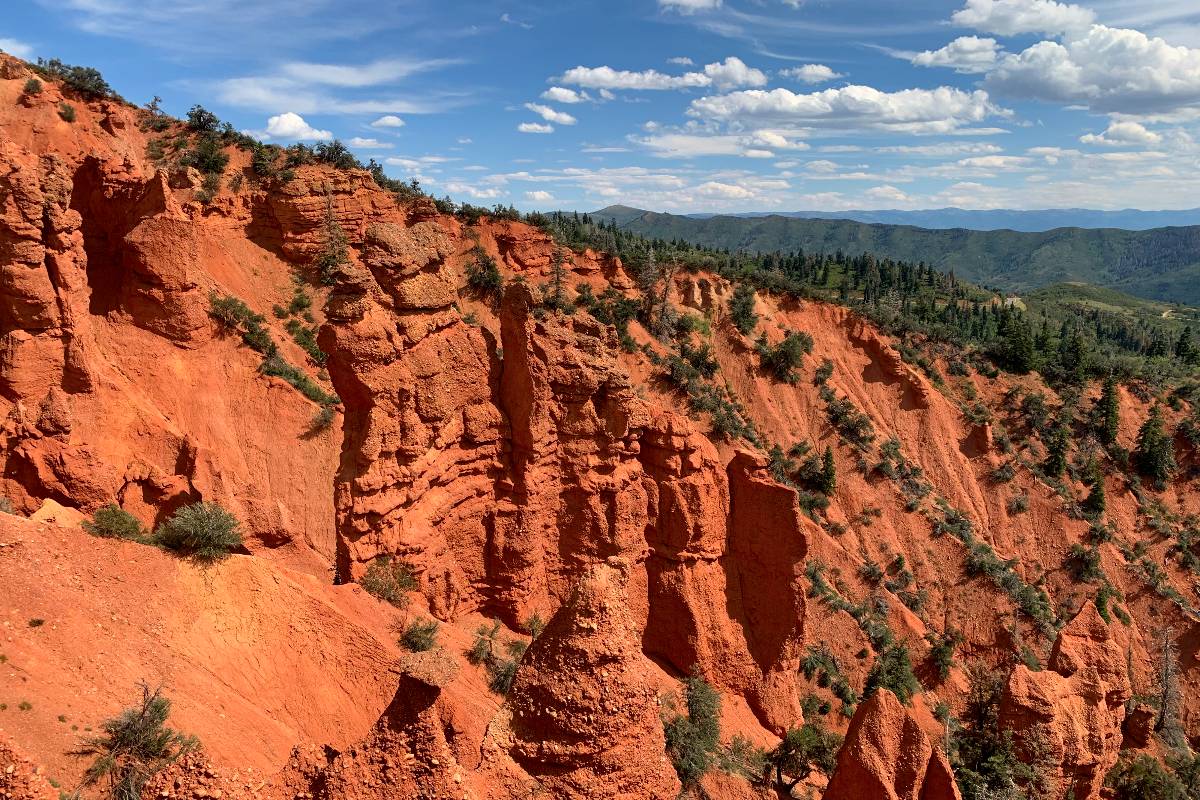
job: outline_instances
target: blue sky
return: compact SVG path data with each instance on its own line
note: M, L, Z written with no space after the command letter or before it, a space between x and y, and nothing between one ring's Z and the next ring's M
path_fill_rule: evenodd
M54 57L99 68L118 91L136 103L160 94L168 111L181 117L194 102L271 142L341 138L363 159L375 157L397 178L417 177L434 194L485 205L593 210L616 202L666 211L831 210L858 208L1188 208L1200 205L1200 4L1193 0L1102 0L1080 5L1044 0L619 0L605 3L286 0L35 0L10 3L0 21L0 48L24 57Z

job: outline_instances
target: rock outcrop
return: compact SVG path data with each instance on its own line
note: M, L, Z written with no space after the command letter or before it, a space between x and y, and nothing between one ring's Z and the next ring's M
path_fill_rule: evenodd
M673 767L666 757L663 728L649 664L638 645L638 631L628 605L629 564L615 557L589 570L540 636L533 642L518 672L510 696L514 737L512 751L516 760L556 797L587 798L675 798L681 789Z
M1096 800L1107 772L1117 761L1122 742L1122 724L1125 717L1125 704L1132 692L1123 648L1114 641L1111 629L1091 602L1057 635L1046 670L1035 672L1020 664L1010 677L1001 702L1000 726L1013 731L1017 744L1030 754L1037 753L1053 766L1045 779L1061 794L1071 792L1079 800Z
M859 706L852 720L823 800L948 800L962 800L944 752L933 745L909 710L904 707L890 691L882 688Z

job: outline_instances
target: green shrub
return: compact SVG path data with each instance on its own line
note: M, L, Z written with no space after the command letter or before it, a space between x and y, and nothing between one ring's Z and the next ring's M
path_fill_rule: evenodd
M69 123L73 123L76 119L76 111L74 107L64 101L59 104L58 109L58 114L61 119Z
M181 508L170 518L159 526L154 535L155 544L202 562L210 563L222 560L244 545L237 519L217 503L201 501Z
M360 586L370 594L399 608L407 607L408 602L407 593L418 588L417 580L408 564L394 559L387 555L380 555L369 564L363 576L359 581Z
M1106 776L1104 785L1111 790L1114 800L1188 800L1189 795L1178 778L1171 774L1153 757L1145 754L1141 754L1133 757L1127 756L1118 761Z
M102 734L83 739L73 755L95 758L84 772L81 787L92 787L104 782L107 796L115 800L141 800L144 786L156 775L199 746L195 737L182 734L166 726L171 707L170 701L161 695L161 689L151 690L143 684L141 702L102 724Z
M23 87L23 95L34 96L41 94L43 87L42 83L36 79L30 78L25 83Z
M322 405L310 420L308 434L316 434L325 431L331 427L336 416L334 408L330 405Z
M1094 546L1087 547L1076 542L1069 549L1067 559L1067 566L1073 578L1078 581L1091 582L1099 580L1105 576L1101 566L1101 558L1098 548Z
M878 655L867 677L863 692L863 699L868 698L881 688L890 690L903 704L908 705L915 694L920 691L920 685L913 673L908 649L902 644L893 644Z
M306 397L316 403L323 405L335 405L340 402L340 398L325 391L320 385L316 383L302 370L292 365L276 353L265 358L259 369L262 374L279 377L291 385Z
M220 126L220 120L218 116L199 105L195 105L187 112L187 123L189 128L198 133L207 133L216 134Z
M93 535L106 538L115 538L136 541L145 541L148 537L148 532L137 518L117 505L111 503L101 508L94 514L93 519L82 523L84 530Z
M467 265L467 285L475 294L493 304L497 303L504 292L504 276L500 274L500 268L496 264L496 260L487 254L482 247L476 244L474 252L475 260Z
M493 656L486 664L489 676L489 688L494 692L501 695L507 695L510 691L522 658L527 648L527 643L520 640L509 640L503 645L509 657L503 658Z
M1023 513L1028 510L1029 504L1029 497L1025 494L1019 494L1012 497L1007 501L1006 506L1007 512L1011 515L1015 515Z
M1022 762L1018 756L1011 731L1001 729L999 721L1000 704L1007 678L1006 673L991 670L981 664L970 664L967 671L970 688L962 721L948 725L952 738L949 750L956 779L965 800L990 800L994 798L1043 797L1041 793L1020 791L1022 786L1031 788L1037 777L1034 767Z
M939 680L943 682L949 677L950 670L954 663L954 653L963 638L960 632L953 628L948 628L944 633L939 635L933 632L928 633L926 637L931 647L929 655L930 662L938 676Z
M424 619L411 622L404 630L400 638L401 645L412 652L422 652L430 650L436 645L437 633L440 624L434 619Z
M229 163L229 156L225 153L221 140L213 134L206 134L197 137L195 144L183 154L180 160L181 166L194 168L206 175L222 175Z
M747 282L737 284L731 297L729 305L730 318L735 327L744 335L749 335L754 329L758 322L758 316L754 310L756 295L753 285Z
M695 670L685 681L686 716L679 714L664 722L667 751L682 783L687 787L694 786L712 766L720 737L720 694Z
M765 334L761 336L756 346L763 368L770 372L775 378L784 383L793 384L797 379L795 372L802 362L805 355L811 353L813 344L811 336L804 332L789 332L781 342L773 346L767 344Z
M61 81L69 89L88 99L106 98L115 96L111 88L103 78L100 72L94 68L66 64L58 59L43 60L39 58L34 69L45 77Z
M814 383L819 386L823 386L833 374L834 368L832 361L826 358L822 362L817 368L814 373Z

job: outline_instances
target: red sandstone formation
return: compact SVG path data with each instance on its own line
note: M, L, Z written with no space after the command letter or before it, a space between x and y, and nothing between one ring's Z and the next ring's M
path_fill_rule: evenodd
M932 744L909 710L905 709L890 691L882 689L858 707L839 755L837 767L824 795L824 800L860 800L865 797L883 800L960 800L960 795L944 753Z
M499 799L531 796L673 797L678 785L665 755L655 699L695 667L722 692L727 713L724 735L765 743L802 721L801 697L832 698L798 669L809 647L826 646L855 690L861 689L874 655L857 618L814 595L805 568L817 562L848 605L877 608L928 679L926 634L952 625L964 635L957 659L1010 665L1015 634L1047 658L1047 672L1011 671L1002 716L1022 747L1048 742L1054 782L1092 800L1120 748L1125 699L1153 686L1154 659L1146 633L1167 624L1189 632L1187 611L1147 590L1112 542L1099 546L1109 579L1126 597L1131 626L1106 625L1062 563L1088 532L1053 489L1024 468L1004 487L990 477L1004 460L998 430L963 416L967 388L1001 421L1009 389L1048 391L1035 376L967 377L939 386L902 359L893 340L843 307L759 296L760 330L774 343L792 329L810 332L815 348L796 385L774 381L725 315L731 284L715 274L680 274L666 287L669 302L707 317L721 385L739 400L763 447L709 435L709 420L660 380L650 357L670 350L633 321L634 352L584 310L554 314L538 302L558 250L574 284L639 296L621 261L596 252L566 253L544 232L518 222L485 219L470 227L426 201L402 202L362 171L303 165L289 182L256 179L243 152L232 150L228 175L243 178L202 204L199 174L151 163L139 112L116 101L82 102L74 125L57 116L63 90L51 81L36 99L21 95L29 68L0 55L0 489L17 516L0 515L0 583L4 588L0 726L49 776L74 786L82 765L66 755L82 730L116 714L142 679L162 684L175 703L173 725L201 736L206 750L163 777L162 797L377 798L398 794ZM953 798L958 795L928 714L905 709L885 690L858 708L826 798ZM198 499L220 502L241 521L248 552L206 572L141 545L87 537L78 522L113 501L150 527ZM1052 645L991 579L966 573L962 542L931 530L944 512L937 499L971 519L973 534L1075 616ZM238 297L259 314L284 358L341 401L331 427L313 431L314 404L281 379L261 374L261 357L209 317L211 292ZM496 615L513 637L533 614L553 621L527 652L510 699L488 691L486 673L463 658L478 624ZM804 442L833 454L839 484L826 511L810 516L773 472L765 449ZM380 554L410 563L421 583L407 616L351 585ZM835 366L827 386L870 418L877 440L861 450L832 430L811 369L824 358ZM298 279L311 296L327 373L293 342L271 307L287 305ZM915 505L878 469L879 445L891 439L930 488ZM499 263L508 287L497 305L470 292L464 275L477 247ZM440 619L439 650L418 657L399 650L393 629L419 614ZM921 607L861 578L864 563L891 564L901 555ZM347 259L323 287L313 271L331 220L346 233ZM1137 531L1138 498L1110 480L1108 517L1123 531ZM1123 393L1121 445L1130 446L1148 403ZM744 777L716 775L703 784L714 798L754 796ZM958 668L930 692L960 711L968 685ZM1183 721L1194 730L1200 673L1185 668ZM34 798L27 763L15 761L3 790ZM1126 726L1125 746L1154 748L1139 711ZM1173 505L1196 511L1196 492L1181 480L1165 494ZM1162 563L1169 540L1150 541L1147 557ZM1189 593L1186 576L1171 566L1165 579ZM1007 505L1017 491L1029 498L1024 514Z

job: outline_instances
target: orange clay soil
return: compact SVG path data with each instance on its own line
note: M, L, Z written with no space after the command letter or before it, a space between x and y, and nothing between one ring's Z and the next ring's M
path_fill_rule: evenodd
M675 308L707 318L718 374L761 435L761 447L710 436L710 422L660 379L649 355L669 350L634 321L635 353L587 313L547 314L538 303L557 245L525 223L485 220L470 228L424 201L401 204L363 172L302 165L289 183L256 181L246 152L232 150L224 189L205 205L195 170L159 169L147 157L141 112L115 101L74 103L75 123L59 118L60 86L24 98L25 64L0 55L0 489L15 513L0 516L0 730L0 788L7 798L40 798L77 785L84 763L69 755L80 737L136 699L139 681L162 687L174 703L171 725L199 736L205 748L155 780L147 794L164 797L358 798L674 797L681 787L665 751L661 717L693 667L722 692L722 734L767 747L800 722L807 694L832 703L827 724L850 735L833 776L801 784L830 798L956 798L934 706L962 712L968 686L962 664L978 660L1011 671L1000 715L1021 746L1044 745L1057 795L1093 800L1122 746L1152 748L1144 705L1125 724L1126 700L1153 692L1155 631L1171 626L1183 656L1183 725L1196 731L1199 707L1193 579L1165 557L1171 542L1146 530L1147 511L1119 477L1108 478L1108 508L1117 538L1100 546L1102 565L1132 619L1105 623L1091 603L1099 585L1073 582L1064 564L1070 545L1086 541L1088 525L1031 469L1045 454L1007 394L1016 387L1060 401L1034 377L951 377L940 387L901 358L891 339L840 306L759 298L760 329L775 343L790 329L810 332L815 344L794 386L773 380L726 316L730 284L710 274L674 274L666 295ZM860 624L815 594L805 569L817 569L846 603L871 605L909 651L926 689L906 708L886 692L847 710L800 670L808 649L826 645L858 692L875 657ZM113 501L151 527L195 500L218 501L242 522L246 551L204 569L146 546L89 537L78 523ZM319 407L282 379L261 374L262 358L210 318L211 292L238 296L258 314L287 361L338 401L330 426L313 425ZM933 531L944 515L939 500L961 512L1023 582L1045 589L1063 629L1038 628L990 578L966 573L962 541ZM766 447L801 442L833 452L838 481L828 509L811 517L767 466ZM525 655L507 699L489 690L487 671L464 658L481 623L499 618L501 648L536 614L550 623ZM380 554L410 563L420 584L405 612L370 597L353 583ZM831 429L813 371L826 358L835 367L827 386L869 416L877 438L861 450ZM639 295L619 260L588 251L568 255L568 284ZM326 366L311 362L271 310L290 302L298 278L309 296ZM469 292L464 274L478 247L497 261L509 287L495 306ZM915 501L875 468L888 439L929 486ZM331 214L348 238L348 257L324 287L313 272ZM427 613L440 621L437 650L413 655L396 646L396 627ZM954 626L964 637L947 680L937 678L925 636ZM713 771L701 785L716 800L765 796L745 778ZM895 565L903 557L909 585L874 588L859 575L863 564ZM1165 574L1156 593L1119 549L1139 541ZM1183 478L1155 497L1171 512L1200 512L1200 497ZM1149 404L1123 390L1121 444L1129 447ZM993 422L970 423L963 410L976 396ZM1012 668L1024 647L1045 669ZM991 473L1017 458L1014 479L997 483Z

